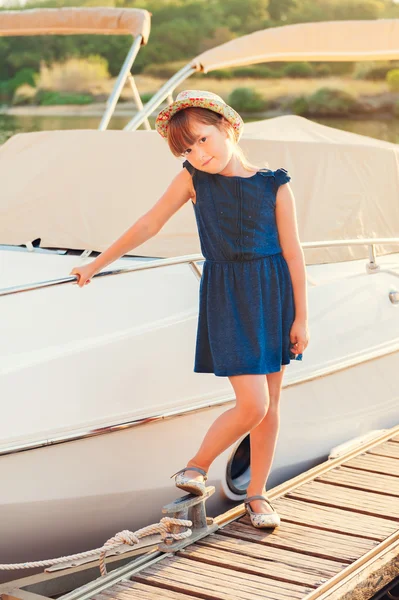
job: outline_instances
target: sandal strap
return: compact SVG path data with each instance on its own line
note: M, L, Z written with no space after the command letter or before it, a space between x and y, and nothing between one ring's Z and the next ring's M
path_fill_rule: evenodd
M254 495L249 497L248 497L244 500L244 504L250 504L251 501L256 500L262 500L266 501L273 510L275 510L275 508L271 502L264 496L260 495Z
M198 467L193 466L189 466L181 469L172 475L170 478L175 477L175 476L188 470L194 470L199 472L204 478L204 480L207 480L207 474L205 470Z

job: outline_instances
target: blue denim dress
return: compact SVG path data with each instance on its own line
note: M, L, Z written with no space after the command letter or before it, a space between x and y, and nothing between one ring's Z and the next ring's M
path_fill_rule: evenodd
M289 364L291 359L302 360L302 354L294 355L291 351L289 334L295 315L294 295L289 268L282 254L275 217L276 194L279 186L291 180L286 170L281 168L276 170L262 169L250 177L228 176L207 173L196 169L186 160L182 165L191 173L197 201L193 204L204 262L199 292L199 313L197 331L194 372L203 373L213 373L217 376L227 376L244 374L264 374L281 371L281 365Z

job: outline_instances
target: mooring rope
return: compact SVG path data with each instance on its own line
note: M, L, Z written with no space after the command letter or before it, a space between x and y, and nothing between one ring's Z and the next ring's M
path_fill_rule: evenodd
M120 531L111 538L106 541L102 547L68 556L45 560L21 563L7 564L0 564L0 570L13 570L29 568L44 567L89 557L99 555L101 576L105 576L107 573L105 562L106 553L111 550L121 545L126 544L131 545L138 544L140 538L160 532L162 540L173 538L179 540L189 537L192 533L191 528L178 533L171 531L171 526L177 525L189 528L193 523L189 520L179 519L168 517L163 517L160 522L145 527L133 532L126 530Z

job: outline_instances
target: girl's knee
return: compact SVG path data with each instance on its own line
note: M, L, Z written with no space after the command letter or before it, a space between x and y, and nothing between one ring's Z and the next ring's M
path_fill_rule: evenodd
M268 387L263 375L240 375L242 376L231 377L230 380L236 394L236 405L240 412L240 417L242 421L249 430L258 424L264 418L267 413L269 405L269 396Z
M268 411L268 403L255 402L247 406L245 413L245 421L249 429L254 427L258 425L262 421L266 415Z

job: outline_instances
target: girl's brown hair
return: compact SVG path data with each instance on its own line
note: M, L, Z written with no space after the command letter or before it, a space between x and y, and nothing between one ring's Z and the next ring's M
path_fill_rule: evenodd
M233 127L227 119L222 115L208 109L199 107L192 107L178 111L169 122L167 142L171 151L176 157L181 157L184 151L196 141L196 136L192 130L192 125L194 121L208 125L214 125L220 130L225 130L230 138L234 143L234 152L245 169L250 170L257 168L247 160L241 148L235 142L235 133Z

